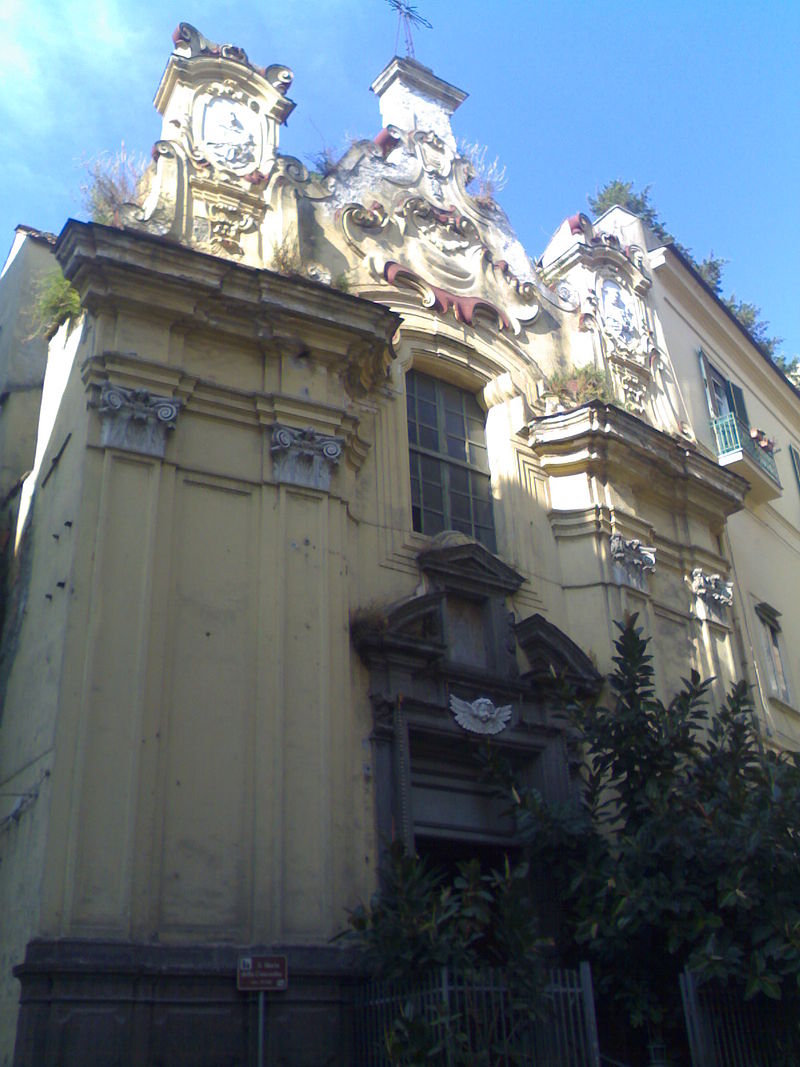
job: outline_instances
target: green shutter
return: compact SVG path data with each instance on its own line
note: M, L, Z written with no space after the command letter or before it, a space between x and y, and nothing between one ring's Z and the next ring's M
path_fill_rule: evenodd
M789 450L793 468L798 484L798 488L800 488L800 452L794 445L790 444L789 446Z
M749 420L745 404L743 391L740 387L729 381L726 383L731 407L738 420L746 426L750 426Z

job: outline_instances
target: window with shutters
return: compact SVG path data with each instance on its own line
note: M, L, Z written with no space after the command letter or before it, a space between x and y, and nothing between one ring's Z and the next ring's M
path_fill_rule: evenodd
M730 464L752 482L752 468L748 472L746 462L740 471L736 465L746 456L757 465L760 471L767 474L772 485L767 482L762 486L757 486L757 496L766 500L779 494L780 482L774 456L775 444L763 430L752 426L748 415L743 389L725 377L708 359L701 349L698 354L716 450L721 464Z
M474 396L469 392L415 371L410 371L406 377L409 449L413 530L432 536L449 529L459 531L475 538L492 552L496 551L489 466L485 435L485 415Z
M781 626L779 622L780 613L767 603L763 602L756 605L756 612L761 622L763 647L766 661L768 683L771 695L786 703L790 703L790 693L787 672L785 666L782 650Z

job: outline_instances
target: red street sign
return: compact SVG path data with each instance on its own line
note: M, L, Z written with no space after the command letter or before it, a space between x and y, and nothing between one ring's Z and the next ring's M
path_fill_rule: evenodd
M274 991L285 990L288 986L288 974L287 957L282 955L252 955L240 957L238 961L237 976L237 988L242 991Z

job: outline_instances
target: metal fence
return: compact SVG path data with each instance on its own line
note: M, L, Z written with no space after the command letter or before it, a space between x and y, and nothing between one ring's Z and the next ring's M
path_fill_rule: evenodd
M681 993L693 1067L798 1067L797 1051L791 1051L792 1026L797 1029L797 1020L792 1020L784 1004L761 997L745 1000L741 990L715 983L699 984L691 972L684 972L680 979Z
M544 993L535 1001L509 986L504 971L488 969L470 973L444 968L410 986L389 982L371 982L358 991L355 1006L355 1067L390 1067L389 1047L413 1049L415 1042L424 1042L423 1061L437 1067L600 1067L600 1063L590 966L584 963L578 970L549 970Z

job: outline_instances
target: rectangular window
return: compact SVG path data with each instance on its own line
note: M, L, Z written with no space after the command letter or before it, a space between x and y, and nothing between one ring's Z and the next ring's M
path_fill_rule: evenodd
M752 427L749 419L743 389L727 379L709 362L701 348L698 353L716 451L721 462L738 461L739 453L745 453L766 472L780 489L780 481L774 456L775 444L762 429Z
M406 384L413 530L432 536L448 529L459 531L475 538L493 552L496 548L492 509L491 484L485 435L485 416L473 394L414 371L406 375Z
M750 423L745 403L743 390L737 385L727 379L710 363L701 349L699 354L710 414L714 418L721 418L732 414L745 427L749 428Z
M756 611L762 624L762 635L770 693L786 703L790 703L790 694L787 675L784 664L781 646L781 629L779 621L780 613L768 604L762 602L756 605Z

